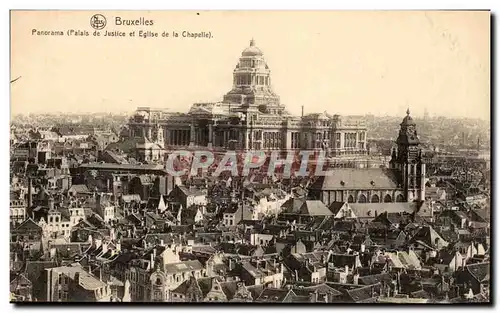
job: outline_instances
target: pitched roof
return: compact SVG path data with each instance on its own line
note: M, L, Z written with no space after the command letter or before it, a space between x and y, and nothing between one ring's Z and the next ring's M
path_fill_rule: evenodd
M417 211L419 204L415 202L409 202L411 203L403 202L396 202L392 203L348 203L348 207L352 209L357 218L372 218L376 216L385 212L390 213L412 213Z
M444 247L448 246L449 243L442 238L431 226L424 226L410 239L410 243L414 243L421 242L430 247L440 249Z
M490 263L488 262L486 263L481 263L471 264L466 266L468 271L480 282L482 282L490 280Z
M83 184L74 184L76 185L72 185L69 189L68 192L83 193L88 193L90 192L87 186Z
M411 251L399 251L397 254L400 260L407 269L410 269L419 270L422 268L421 263L418 257L413 250L409 250Z
M300 211L301 206L305 203L305 200L303 199L290 198L282 204L281 208L284 209L284 213L299 213Z
M367 168L362 169L358 168L337 168L333 170L331 175L323 176L319 177L310 187L310 189L317 190L361 189L363 190L370 189L398 189L398 181L397 172L389 169Z
M16 231L27 230L40 230L41 232L41 226L40 226L30 218L28 218L15 228Z
M359 277L358 280L358 284L363 285L372 285L383 282L388 283L392 282L392 278L390 274L388 273L381 273L379 274L370 275Z
M301 215L314 216L329 216L333 215L333 214L323 202L319 200L306 200L302 205L300 208L300 213Z
M265 288L259 296L255 301L256 302L283 302L287 296L287 295L292 294L290 295L295 295L292 290L283 289L271 288Z
M125 164L103 163L87 163L80 165L80 168L87 169L94 169L117 170L147 170L164 171L164 166L160 164Z
M165 264L165 272L170 273L178 273L187 272L192 273L190 272L195 271L203 269L203 265L197 260L187 260L189 261L185 261L177 263Z

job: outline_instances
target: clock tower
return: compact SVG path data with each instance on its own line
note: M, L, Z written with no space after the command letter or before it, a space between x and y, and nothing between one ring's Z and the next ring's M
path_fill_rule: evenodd
M397 150L393 150L392 157L390 164L391 168L399 171L400 183L406 197L406 201L410 202L415 200L424 201L425 199L425 183L426 169L422 159L421 149L415 123L410 115L410 112L408 108L407 114L400 125L399 135L396 141L397 146Z

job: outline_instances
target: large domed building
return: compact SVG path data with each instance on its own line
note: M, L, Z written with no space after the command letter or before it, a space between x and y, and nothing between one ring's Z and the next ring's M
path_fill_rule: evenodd
M222 102L212 103L194 103L187 113L172 113L165 110L140 107L129 121L129 137L140 141L137 152L140 161L151 161L152 154L144 144L147 139L162 147L166 151L183 147L205 147L217 150L287 150L312 149L327 150L331 156L350 155L363 155L367 154L366 139L366 124L362 118L317 113L295 116L290 115L272 88L271 70L264 57L264 53L257 47L255 41L251 40L249 46L243 50L234 69L232 87L223 97ZM148 137L152 133L150 129L163 131L163 136L156 136L156 140ZM162 138L162 142L158 142L158 138Z

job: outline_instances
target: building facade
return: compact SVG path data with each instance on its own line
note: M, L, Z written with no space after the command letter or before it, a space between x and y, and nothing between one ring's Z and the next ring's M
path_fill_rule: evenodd
M158 160L160 153L183 146L212 148L216 150L270 150L320 149L328 151L331 156L350 155L366 155L367 131L365 122L362 118L316 113L304 115L302 105L302 116L294 116L289 113L277 94L273 91L271 83L271 71L261 51L252 39L249 46L242 53L233 73L233 84L231 90L224 95L221 102L213 103L194 103L188 113L174 113L147 107L139 107L129 121L129 139L135 140L137 157L142 161Z

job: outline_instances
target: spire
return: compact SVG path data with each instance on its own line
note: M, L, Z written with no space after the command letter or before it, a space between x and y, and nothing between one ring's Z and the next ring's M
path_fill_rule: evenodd
M410 109L408 108L406 112L407 116L411 115L410 114Z
M255 46L255 40L252 38L250 41L250 46Z

